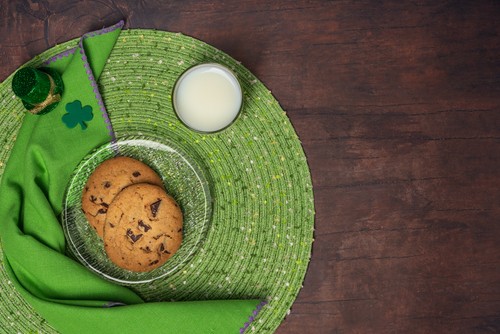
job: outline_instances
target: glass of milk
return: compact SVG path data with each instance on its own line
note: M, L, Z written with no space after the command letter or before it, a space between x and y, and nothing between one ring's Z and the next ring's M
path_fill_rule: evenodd
M196 131L206 133L216 132L224 129L233 123L241 111L242 103L242 89L235 75L228 69L220 64L212 63L204 63L190 68L183 73L176 82L173 92L173 104L174 110L180 120L188 127Z

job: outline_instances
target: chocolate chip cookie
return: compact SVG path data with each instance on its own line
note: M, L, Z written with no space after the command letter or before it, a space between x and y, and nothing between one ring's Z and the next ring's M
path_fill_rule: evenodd
M182 240L182 233L183 217L182 212L175 200L160 187L149 184L135 184L127 187L120 192L110 204L107 212L103 238L105 250L110 260L122 268L136 272L144 272L152 270L164 264L180 247Z
M162 180L155 171L140 161L129 157L116 157L107 160L100 164L94 171L89 178L82 193L82 209L88 221L102 239L105 220L109 205L118 193L127 186L138 183L148 183L163 187Z

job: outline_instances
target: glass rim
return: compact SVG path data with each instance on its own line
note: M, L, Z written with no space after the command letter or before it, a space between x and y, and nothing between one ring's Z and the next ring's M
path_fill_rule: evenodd
M242 112L244 103L243 102L243 91L241 83L236 74L230 69L226 66L219 63L211 62L206 62L204 63L199 63L190 67L183 71L181 75L177 78L173 87L171 94L172 107L175 115L180 122L189 129L195 132L202 134L212 134L220 132L225 130L235 123L240 116ZM175 99L176 91L178 87L180 82L192 71L203 67L216 67L224 71L229 75L234 78L239 92L240 100L240 104L235 116L233 120L222 128L216 130L208 131L197 129L191 126L184 121L177 111Z

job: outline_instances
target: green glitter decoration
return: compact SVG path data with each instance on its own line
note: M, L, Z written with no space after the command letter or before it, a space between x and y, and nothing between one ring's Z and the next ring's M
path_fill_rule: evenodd
M51 79L53 80L54 84L52 95L61 95L63 92L63 82L61 77L57 71L47 68L38 68L25 67L18 70L15 74L12 80L12 90L16 96L20 98L25 108L30 111L35 108L37 104L42 104L47 98L51 90ZM50 104L35 114L42 115L52 110L58 105L58 101Z

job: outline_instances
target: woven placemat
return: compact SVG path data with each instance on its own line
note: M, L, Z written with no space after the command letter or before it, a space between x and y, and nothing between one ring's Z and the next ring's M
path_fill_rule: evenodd
M99 86L117 137L138 136L168 138L196 156L207 171L212 184L214 202L213 219L202 246L192 259L178 272L154 283L133 288L145 299L166 301L239 298L262 298L268 301L256 318L248 327L247 332L272 333L287 314L301 287L310 257L314 223L314 206L310 173L301 144L288 118L268 89L253 75L239 63L224 53L196 39L179 34L149 30L135 29L122 32L99 81ZM202 134L191 131L179 122L172 109L171 92L177 78L189 67L202 62L218 62L232 69L240 80L244 94L244 109L237 122L224 131L216 134ZM55 333L54 329L32 310L12 287L2 263L0 274L0 332L11 333ZM23 118L24 109L10 88L12 75L0 85L0 176L3 171ZM77 41L73 40L54 47L31 60L27 65L38 66L57 57L69 56Z

